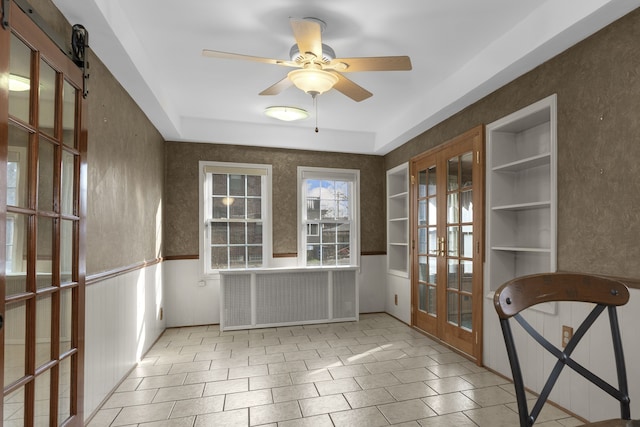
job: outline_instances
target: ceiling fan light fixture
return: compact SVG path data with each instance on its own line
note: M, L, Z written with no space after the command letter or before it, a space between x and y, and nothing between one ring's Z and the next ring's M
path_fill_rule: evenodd
M282 106L270 106L265 109L265 115L279 120L286 121L293 121L305 119L309 117L308 111L296 107Z
M338 77L330 72L318 69L305 68L307 69L302 69L294 70L288 73L288 78L292 81L295 86L303 91L312 95L319 95L331 89L338 81Z
M19 75L13 74L9 74L9 90L16 92L28 91L30 88L30 80L27 78Z

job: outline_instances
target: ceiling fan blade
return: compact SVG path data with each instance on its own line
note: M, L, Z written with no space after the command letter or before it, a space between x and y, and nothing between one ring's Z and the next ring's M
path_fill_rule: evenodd
M363 88L347 78L336 72L330 71L331 72L338 77L338 82L332 87L357 102L362 101L372 96L372 93Z
M259 93L259 95L276 95L287 89L292 86L293 86L293 82L287 77L286 77L281 80L268 88Z
M334 69L341 72L377 71L404 71L412 69L410 58L407 56L386 56L382 57L367 57L345 58L338 58L334 59L328 64L324 68Z
M322 59L321 25L317 22L305 19L291 18L290 21L295 39L298 46L299 50L302 55L309 52L316 56L317 58Z
M293 61L273 59L253 56L217 51L206 49L202 49L202 55L207 57L223 59L235 59L251 61L293 67L300 67L299 64Z

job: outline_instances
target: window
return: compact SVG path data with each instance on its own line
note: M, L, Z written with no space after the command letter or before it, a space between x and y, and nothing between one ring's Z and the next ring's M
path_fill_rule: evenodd
M204 273L209 274L222 269L238 269L264 267L271 257L270 221L271 165L264 165L206 162L200 162L201 178L202 251L201 258L204 262Z
M300 265L313 266L328 266L357 265L359 252L359 185L359 171L338 169L303 167L298 167L299 209L299 242L298 257Z

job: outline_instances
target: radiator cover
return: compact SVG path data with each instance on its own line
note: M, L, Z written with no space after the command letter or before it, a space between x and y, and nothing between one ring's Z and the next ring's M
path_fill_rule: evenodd
M358 298L357 267L315 269L310 268L284 269L261 269L221 271L220 326L221 330L243 329L303 324L348 321L358 320Z

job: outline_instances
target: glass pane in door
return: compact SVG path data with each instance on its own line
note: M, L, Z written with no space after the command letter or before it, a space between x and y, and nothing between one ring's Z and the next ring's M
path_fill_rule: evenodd
M50 425L50 408L51 372L50 370L46 370L35 378L35 426L40 426L45 427Z
M10 57L9 92L9 114L14 117L24 122L29 123L31 76L31 49L20 40L15 34L11 34Z
M59 385L58 408L58 425L60 425L70 416L71 402L71 374L72 370L71 361L71 357L67 357L60 362L59 367Z
M75 123L75 108L76 90L69 82L65 80L63 86L63 91L62 100L63 104L62 111L62 124L63 128L62 139L65 145L76 148L77 144L74 133Z
M36 309L36 367L40 367L51 360L51 344L52 334L51 336L52 301L51 294L45 294L40 296L37 298Z
M473 196L472 182L473 152L469 152L453 157L447 160L447 222L446 226L447 234L446 245L447 269L446 316L448 324L470 330L472 314L471 297L473 278L473 252L474 248L473 239Z
M38 209L41 211L54 211L54 181L55 145L44 138L41 137L39 142L38 151Z
M26 425L24 421L25 391L25 387L20 387L4 397L3 406L3 425L12 425L21 426Z
M5 305L4 348L4 381L5 387L20 379L25 376L26 349L25 345L26 337L26 303L23 301L16 303ZM5 406L5 416L7 415Z
M40 75L38 91L39 97L38 112L39 122L38 124L40 131L52 136L54 135L56 104L56 73L54 69L41 58L40 65Z

